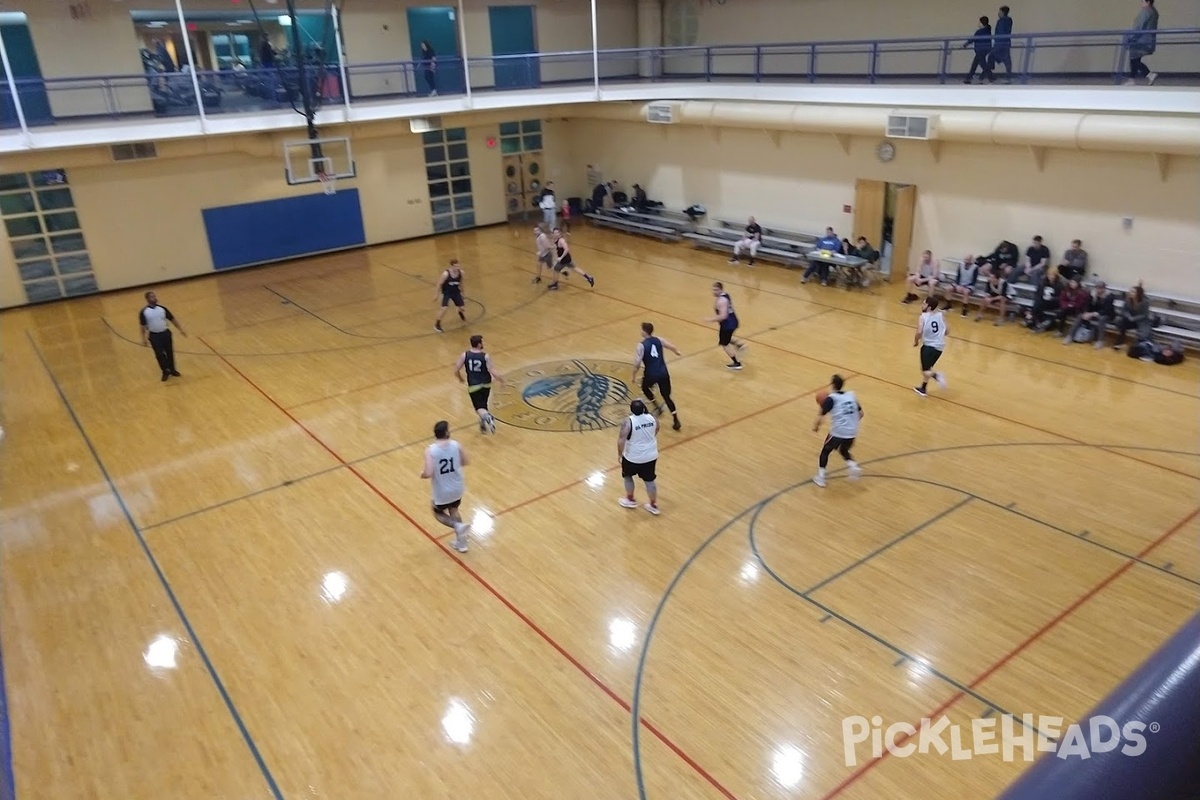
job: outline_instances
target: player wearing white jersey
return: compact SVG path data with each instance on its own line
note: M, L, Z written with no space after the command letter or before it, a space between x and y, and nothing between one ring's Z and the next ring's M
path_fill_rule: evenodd
M535 276L531 282L536 283L541 283L543 269L550 270L553 275L553 247L547 231L540 226L534 226L535 244L537 255L537 264Z
M465 487L462 469L469 463L466 452L459 443L450 438L449 422L440 420L434 427L435 442L427 448L421 478L431 480L432 486L432 510L438 522L453 529L456 534L451 546L460 553L466 553L468 549L467 540L470 525L461 519L460 508Z
M656 463L658 456L657 435L658 427L656 418L649 413L643 401L639 399L633 401L630 406L631 415L622 424L617 442L618 457L621 465L625 494L618 503L625 508L637 508L638 504L634 495L635 487L634 478L639 477L645 482L649 500L644 509L655 515L660 513L657 503L656 477Z
M815 485L822 488L826 487L826 470L829 458L833 451L837 450L845 460L851 480L857 479L862 473L861 467L852 459L850 451L857 437L864 413L853 391L844 391L844 379L839 375L833 375L831 381L832 392L825 397L821 404L819 413L813 425L813 432L819 431L822 420L828 415L831 420L831 426L819 456L819 465L818 474L812 479Z
M944 374L933 370L945 348L947 327L944 315L938 308L938 300L931 295L924 300L914 339L914 347L920 346L920 362L922 374L922 383L913 390L921 397L927 396L928 381L932 378L943 390L948 387Z

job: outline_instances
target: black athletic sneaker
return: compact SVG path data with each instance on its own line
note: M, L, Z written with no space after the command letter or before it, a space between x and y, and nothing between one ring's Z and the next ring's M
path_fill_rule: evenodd
M682 426L679 420L676 418L673 423L672 427L674 431L679 431Z

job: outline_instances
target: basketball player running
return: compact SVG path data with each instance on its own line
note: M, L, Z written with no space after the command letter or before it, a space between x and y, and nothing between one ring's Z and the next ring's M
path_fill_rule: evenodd
M504 376L496 371L490 356L484 351L483 336L474 334L470 339L470 349L461 354L455 365L455 375L459 382L464 382L463 373L465 367L466 376L465 380L473 407L480 419L479 426L482 433L495 433L495 420L488 409L492 379L504 384Z
M453 549L461 553L468 552L467 535L471 526L462 520L460 510L464 489L463 469L469 462L465 451L458 442L450 438L450 427L448 421L438 421L434 427L435 442L427 448L421 478L432 481L432 511L438 522L454 530L455 536L452 542Z
M928 381L932 378L943 390L948 387L944 374L934 371L934 367L944 351L947 329L946 321L943 313L938 309L939 301L930 294L924 302L914 338L914 347L920 345L920 362L922 373L922 383L913 390L922 397L927 396Z
M465 303L462 293L463 274L458 260L454 259L450 261L448 269L443 271L437 285L437 291L441 301L441 308L435 321L435 330L439 333L443 332L441 321L445 314L451 302L456 306L459 317L465 324L466 320L464 311Z
M630 405L631 416L626 419L620 429L617 446L618 456L621 465L625 494L618 503L625 508L637 508L638 504L635 498L635 477L641 478L645 484L649 501L643 507L652 514L658 515L656 477L656 463L658 455L657 438L658 425L654 416L649 414L643 401L637 398Z
M657 403L653 390L656 385L662 394L663 400L673 417L673 430L678 431L681 427L676 406L671 396L671 381L665 358L664 350L670 350L677 356L681 355L680 351L671 343L654 335L654 325L645 321L641 326L643 340L637 347L635 360L633 364L632 382L636 383L639 369L644 367L644 376L641 384L642 392L651 403L655 404L654 412L656 416L662 414L662 405Z
M717 315L705 321L718 323L718 342L727 355L731 358L731 362L726 367L731 370L742 370L743 364L739 361L738 356L745 348L745 343L734 339L733 335L739 325L739 321L728 293L724 291L722 282L713 282L712 293L715 299L714 311Z
M549 270L553 276L553 263L552 244L545 230L540 225L534 227L535 239L535 245L537 253L537 264L535 276L531 282L535 284L541 283L543 269Z
M864 413L853 391L844 391L844 379L839 375L834 375L831 380L832 391L824 400L813 426L813 432L818 431L824 417L828 415L831 419L830 431L820 452L818 474L812 479L815 485L822 488L826 487L826 470L830 456L836 449L845 460L851 480L857 479L862 473L861 467L852 459L850 451L858 434L860 423Z
M553 266L555 278L547 288L553 290L558 288L558 275L569 269L583 276L590 286L594 287L595 281L592 276L578 268L573 262L568 243L559 228L553 228L554 245L556 250L556 259Z

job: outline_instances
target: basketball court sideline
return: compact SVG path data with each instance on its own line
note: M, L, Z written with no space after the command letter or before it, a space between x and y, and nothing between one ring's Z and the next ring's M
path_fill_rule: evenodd
M4 313L1 480L5 526L0 617L15 778L21 797L385 797L818 797L993 796L1027 765L986 756L846 757L842 721L856 715L902 723L944 714L958 724L997 713L1079 717L1182 623L1200 599L1200 568L1195 557L1198 410L1194 362L1168 369L1018 331L951 320L948 393L915 398L914 313L886 286L871 294L800 285L794 271L726 266L720 257L583 228L571 236L577 259L598 278L594 292L573 279L556 295L533 285L527 226L486 229L174 283L156 289L193 336L177 340L181 378L162 385L132 323L140 289ZM634 389L628 374L643 319L685 353L670 362L684 430L660 432L661 518L619 508L613 444ZM467 555L452 553L428 512L428 487L416 476L435 420L448 419L471 456L464 512L477 528ZM839 371L867 410L857 451L868 474L816 489L812 397ZM494 394L499 434L481 438L449 365L477 332L513 385ZM479 317L434 334L433 281L451 257L461 258ZM710 317L712 280L726 282L750 345L743 373L725 371ZM546 398L526 389L546 377L576 388L585 375L604 400L583 410L571 389Z

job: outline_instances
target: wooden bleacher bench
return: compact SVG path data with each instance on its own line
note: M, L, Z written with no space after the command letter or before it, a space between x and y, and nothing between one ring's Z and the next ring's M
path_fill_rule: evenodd
M646 223L624 216L620 216L608 213L590 212L584 215L591 219L594 224L612 228L626 232L650 236L665 241L679 241L681 237L680 232L674 228Z
M717 250L732 253L734 246L741 238L741 234L728 235L725 229L703 229L699 231L683 233L683 238L692 241L696 247ZM796 251L764 246L760 246L756 252L756 259L772 261L789 266L798 266L802 260L802 254Z

